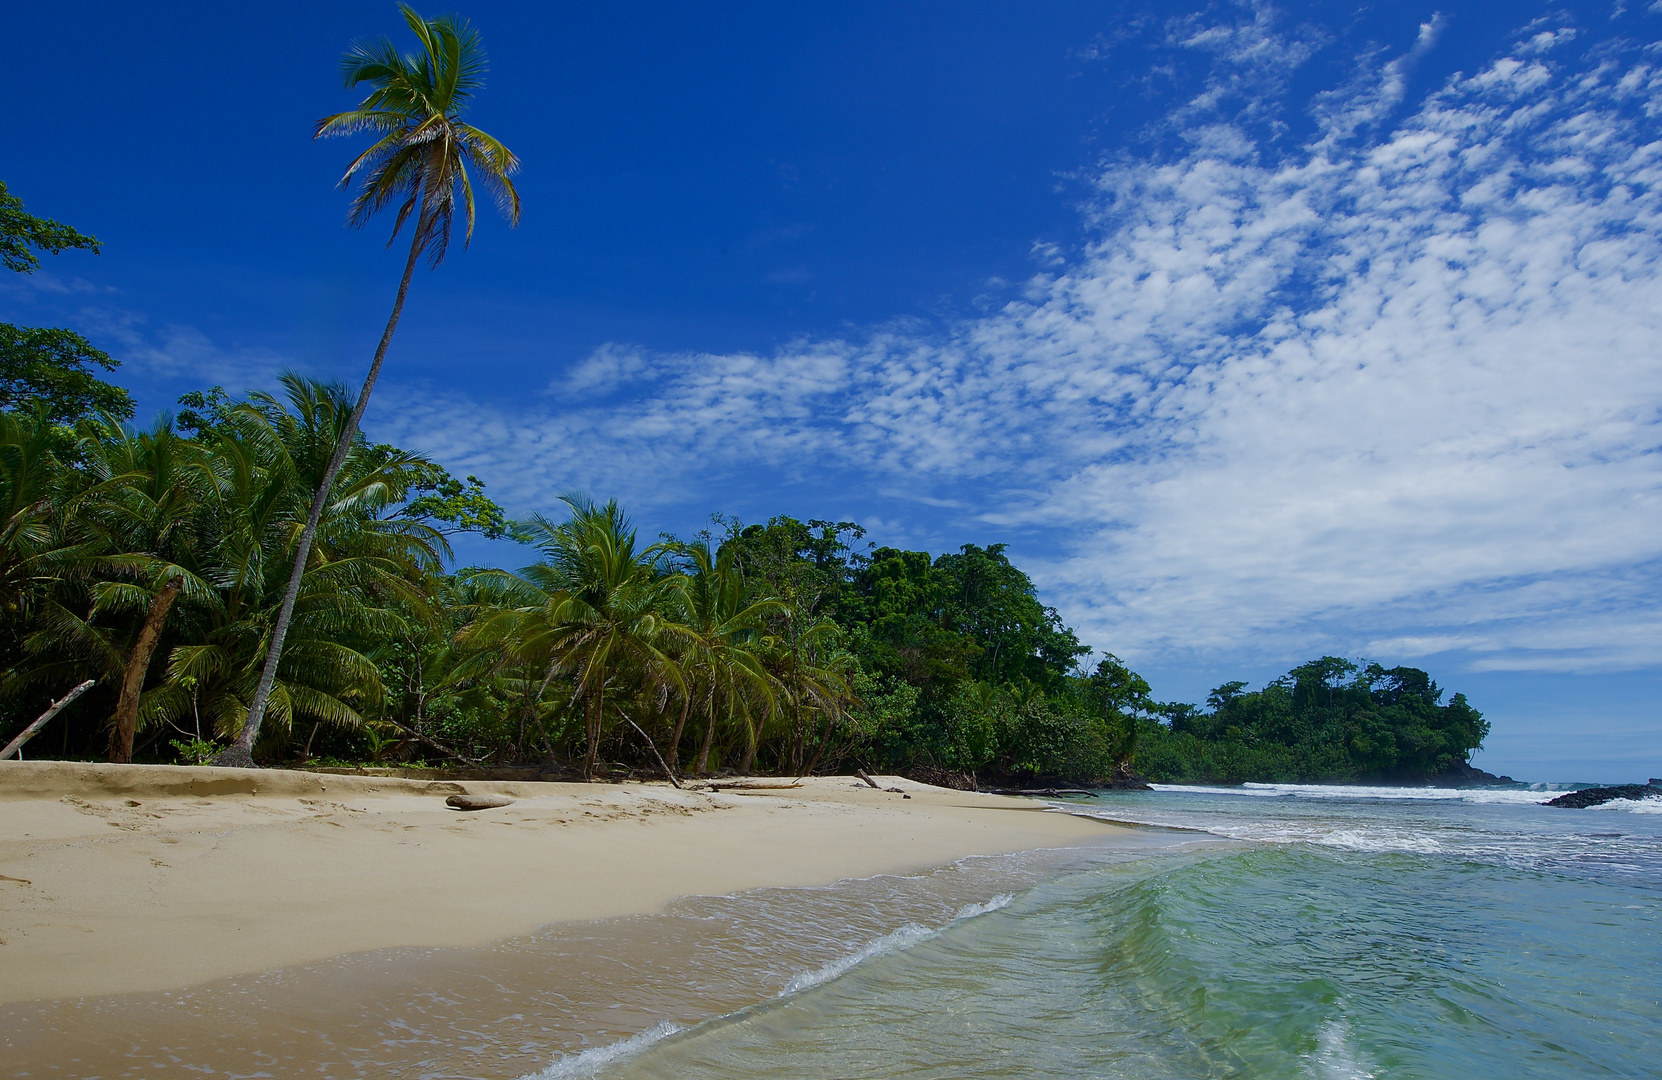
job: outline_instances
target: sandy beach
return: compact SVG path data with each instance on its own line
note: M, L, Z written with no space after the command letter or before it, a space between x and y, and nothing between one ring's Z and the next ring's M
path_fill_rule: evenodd
M562 784L423 781L278 771L41 762L0 762L0 1002L159 991L367 950L406 946L479 946L554 923L658 912L679 896L725 894L762 887L826 885L842 879L923 869L974 855L1105 842L1114 827L1051 812L1030 801L940 789L895 778L877 778L911 796L876 790L848 777L810 778L797 787L744 791L678 791L665 784ZM515 801L502 808L458 813L444 799L458 793L503 795Z

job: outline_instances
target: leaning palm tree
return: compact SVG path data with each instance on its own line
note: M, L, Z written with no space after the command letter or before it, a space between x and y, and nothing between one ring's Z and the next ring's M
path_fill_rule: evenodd
M252 767L251 748L263 721L314 538L336 477L351 447L397 325L418 258L426 252L431 267L443 262L459 200L466 220L465 246L473 232L475 204L469 164L513 225L519 221L520 201L511 179L519 161L500 141L461 120L469 99L482 84L486 65L477 32L453 15L425 20L406 4L399 9L422 46L419 52L403 55L389 39L356 43L342 60L347 88L367 83L373 90L356 108L319 121L314 139L371 131L380 137L351 163L341 181L343 187L359 184L348 219L357 228L387 207L397 204L392 240L413 215L414 233L394 304L353 411L312 501L305 527L298 538L288 588L272 634L261 677L237 741L216 759L216 764Z

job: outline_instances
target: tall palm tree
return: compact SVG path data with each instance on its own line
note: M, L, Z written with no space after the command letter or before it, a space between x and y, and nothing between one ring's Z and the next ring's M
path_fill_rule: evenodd
M341 186L360 185L350 211L350 224L359 228L386 207L398 203L392 240L413 213L415 220L412 241L393 307L350 418L313 500L295 549L290 579L244 728L236 742L216 759L217 764L253 767L251 749L263 721L311 547L332 486L355 437L398 322L417 260L425 252L434 268L443 260L460 198L466 220L465 246L473 232L475 203L469 165L515 226L521 205L511 179L519 160L498 140L461 119L470 97L482 84L486 66L477 31L452 15L425 20L406 4L399 8L421 45L420 52L402 55L390 39L356 43L342 61L347 88L367 83L372 89L356 108L319 121L314 139L372 131L380 137L348 166Z

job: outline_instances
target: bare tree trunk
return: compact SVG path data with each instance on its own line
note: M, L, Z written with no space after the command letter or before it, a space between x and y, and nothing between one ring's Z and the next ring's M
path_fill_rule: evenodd
M16 754L21 761L21 747L40 730L49 721L94 684L96 680L88 679L71 690L62 698L55 702L39 717L0 751L0 760L4 760Z
M251 751L260 730L277 674L286 637L305 569L323 510L331 496L333 484L351 448L399 320L417 260L429 227L428 220L424 212L419 218L393 308L356 404L313 499L298 545L288 585L272 634L260 680L238 739L215 758L215 765L254 768Z
M175 575L164 583L152 599L144 622L128 659L111 730L109 760L113 763L130 763L132 759L134 738L141 693L151 659L169 611L182 590L183 579Z

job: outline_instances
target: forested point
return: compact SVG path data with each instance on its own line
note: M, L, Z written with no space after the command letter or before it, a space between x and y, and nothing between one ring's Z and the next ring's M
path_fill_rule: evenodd
M940 555L870 545L857 523L780 517L749 526L718 515L702 534L645 541L618 505L564 495L565 517L511 521L474 476L459 481L430 459L356 435L324 503L253 757L269 766L536 767L543 775L597 778L880 770L953 786L1164 782L1423 780L1467 759L1489 727L1459 693L1449 700L1424 671L1321 657L1258 690L1228 682L1202 706L1155 702L1147 683L1112 654L1097 661L997 542ZM118 363L69 330L0 326L0 734L11 741L82 682L92 683L22 746L21 756L205 764L237 738L250 711L311 504L350 425L352 400L342 386L285 374L279 391L233 397L217 387L180 398L180 412L135 428L128 394L96 377ZM99 245L71 228L32 216L0 185L0 258L12 272L32 273L41 254ZM464 531L522 542L530 564L520 571L453 567L448 537Z

